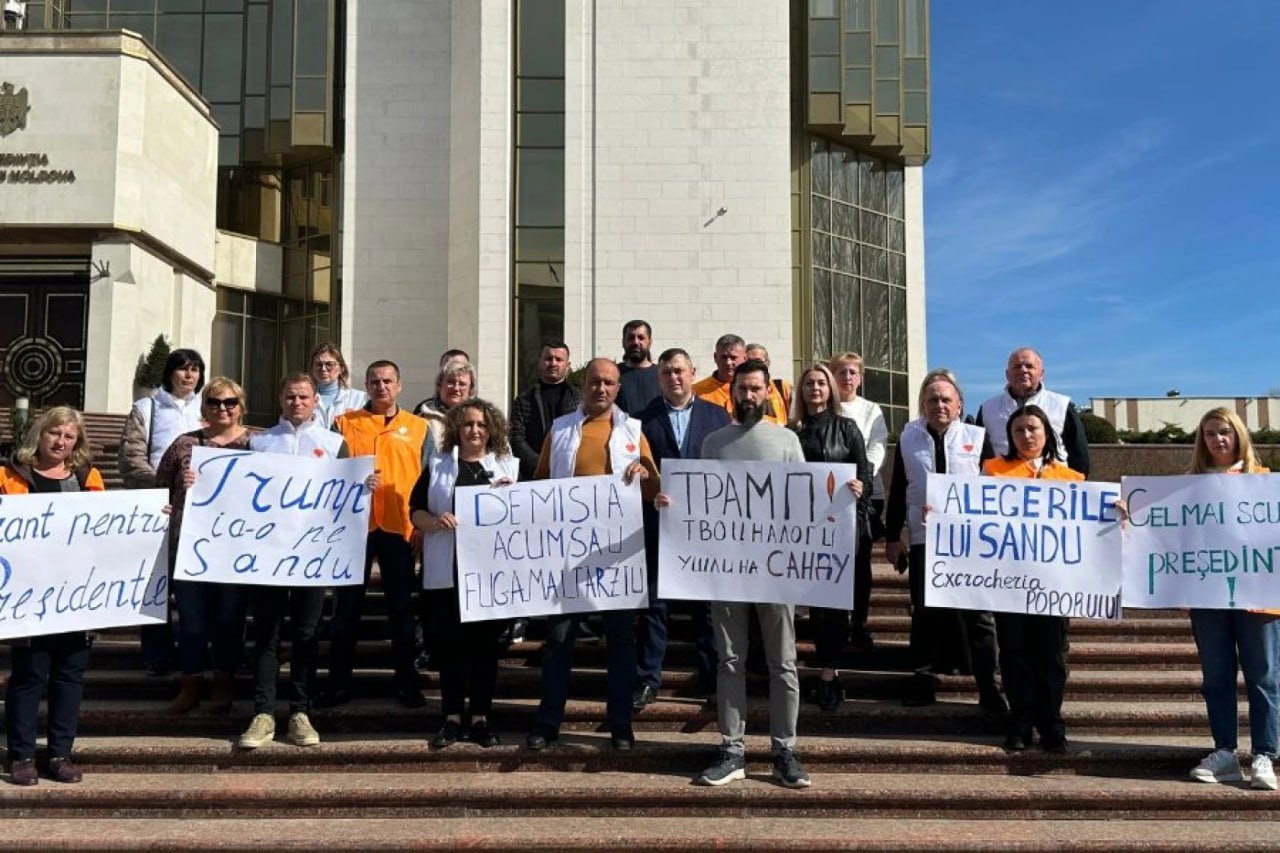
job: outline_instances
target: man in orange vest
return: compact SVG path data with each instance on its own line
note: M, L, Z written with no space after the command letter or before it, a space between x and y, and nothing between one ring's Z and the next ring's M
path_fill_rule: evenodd
M375 469L370 481L370 518L364 584L336 588L327 690L316 700L316 707L332 707L351 701L351 677L362 612L373 561L377 560L391 633L396 699L406 707L417 708L426 704L414 664L414 638L415 551L420 550L420 541L409 520L409 495L424 466L429 422L397 405L402 388L399 367L393 362L379 359L366 368L365 383L369 401L363 408L349 411L335 419L333 429L342 435L352 456L375 456Z
M746 360L746 343L743 338L735 334L725 334L717 340L713 355L717 370L693 385L693 391L696 396L726 410L732 418L735 412L731 393L731 385L736 367ZM768 403L763 420L785 427L789 416L777 387L771 387Z

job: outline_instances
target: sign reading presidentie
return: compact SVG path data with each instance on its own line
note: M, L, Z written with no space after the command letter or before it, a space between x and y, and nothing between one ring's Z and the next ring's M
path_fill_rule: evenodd
M1190 607L1236 609L1280 609L1280 475L1192 475L1171 477L1124 477L1121 484L1129 513L1124 552L1124 606L1140 608Z
M1114 504L1120 489L1115 484L998 477L929 474L927 493L925 600L928 606L1040 615L1104 619L1120 619L1120 565L1121 533Z
M805 605L847 609L853 607L853 573L856 542L856 501L846 484L858 474L855 464L699 461L670 459L663 462L663 491L671 498L671 506L660 509L658 592L661 598Z
M168 556L166 542L169 518L162 512L168 501L167 490L153 490L0 496L0 639L165 622L168 608Z
M504 618L643 608L649 605L639 479L626 486L618 476L607 475L518 483L503 487L476 486L456 489L455 503L459 606L462 622Z
M175 570L176 580L276 586L308 586L327 587L363 584L370 500L364 481L372 473L374 458L367 456L344 459L311 458L281 454L194 447L190 464L198 479L187 493Z

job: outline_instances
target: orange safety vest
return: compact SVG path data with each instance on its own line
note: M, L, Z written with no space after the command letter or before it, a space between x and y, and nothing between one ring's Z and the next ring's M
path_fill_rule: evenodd
M994 476L1075 481L1082 481L1086 479L1084 475L1057 461L1052 461L1045 465L1037 472L1027 460L1007 460L1002 457L987 459L983 466L984 473Z
M427 437L429 425L425 419L402 408L388 422L386 417L364 409L351 410L334 419L334 429L342 435L347 444L351 456L373 456L383 484L371 498L370 530L379 529L404 536L406 540L411 537L413 529L409 519L409 496L421 472L423 447Z
M696 396L723 409L733 417L733 406L729 383L722 383L712 374L695 383L692 389ZM775 382L771 382L769 388L769 408L762 419L782 426L787 426L789 413Z
M6 465L0 472L0 494L14 495L29 494L32 490L32 484L25 472L11 465ZM105 485L100 473L96 468L90 467L85 471L72 474L79 478L84 491L105 491Z

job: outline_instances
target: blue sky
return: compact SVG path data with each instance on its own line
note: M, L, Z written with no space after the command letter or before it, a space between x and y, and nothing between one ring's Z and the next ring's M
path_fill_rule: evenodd
M932 0L932 156L924 171L929 365L956 369L970 399L978 402L1002 386L1005 357L1016 345L1035 345L1046 358L1046 384L1087 405L1089 396L1162 395L1171 388L1190 395L1258 395L1280 386L1280 50L1280 2L1270 0L1085 0L1075 3L1016 0Z

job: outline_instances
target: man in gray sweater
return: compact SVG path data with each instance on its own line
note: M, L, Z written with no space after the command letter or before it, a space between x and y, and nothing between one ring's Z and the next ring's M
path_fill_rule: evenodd
M734 602L711 602L712 620L719 661L717 676L718 720L723 742L717 762L694 778L697 784L718 786L745 778L745 723L748 709L746 687L748 628L753 605L759 617L770 678L770 728L773 756L773 775L781 784L793 788L809 787L811 780L794 753L799 703L793 605ZM748 360L737 367L732 382L734 423L708 435L701 446L703 460L805 462L804 455L794 432L762 419L770 397L770 371L762 360ZM661 494L657 504L670 503Z

